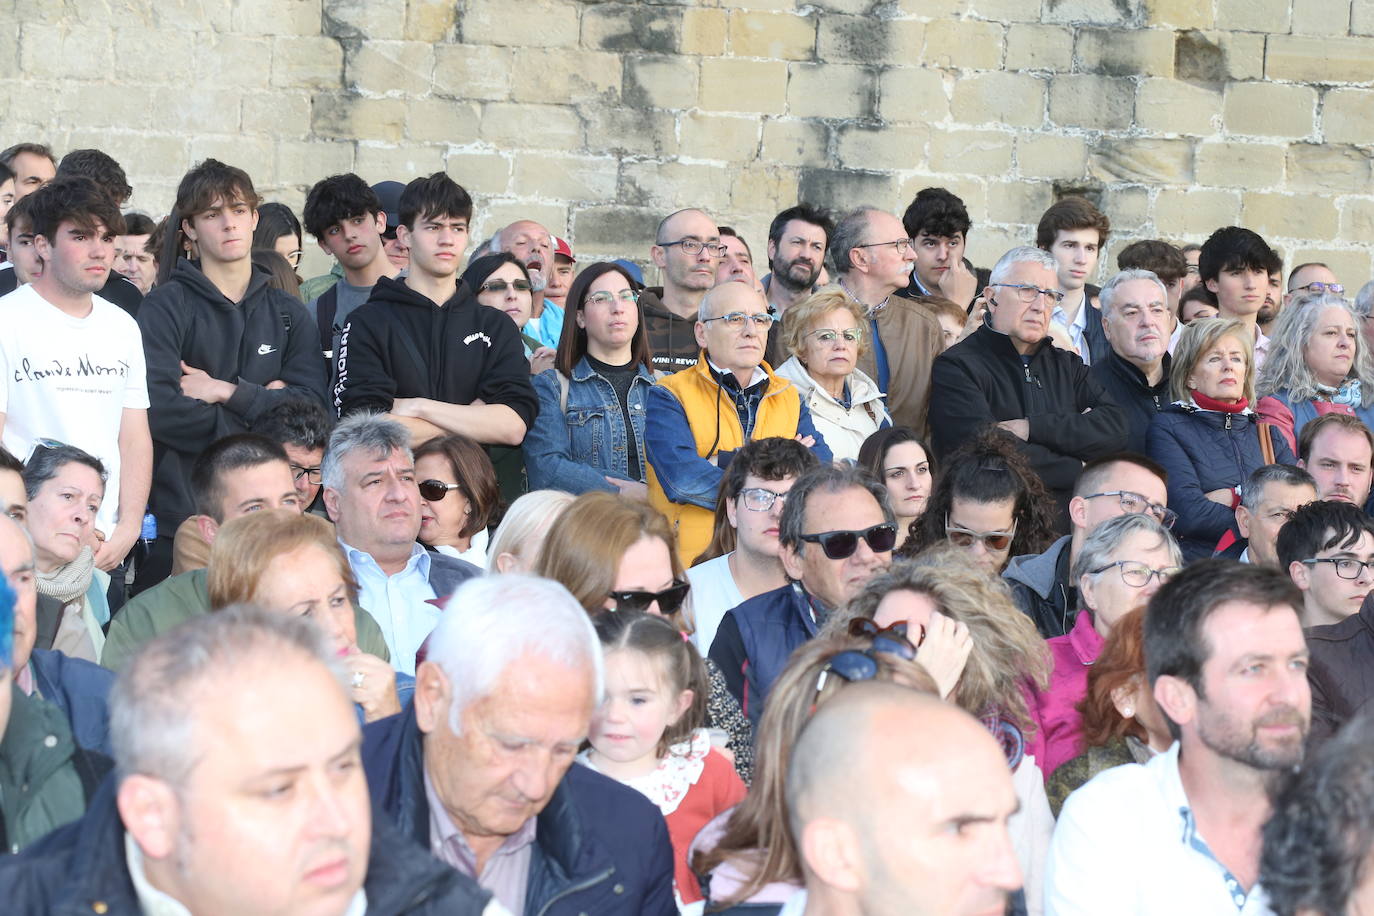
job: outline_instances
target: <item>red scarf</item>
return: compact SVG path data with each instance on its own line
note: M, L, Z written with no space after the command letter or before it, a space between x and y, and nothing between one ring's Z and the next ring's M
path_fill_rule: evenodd
M1237 414L1246 410L1248 406L1248 399L1242 397L1234 404L1226 403L1209 397L1196 390L1190 390L1191 397L1200 408L1227 413Z

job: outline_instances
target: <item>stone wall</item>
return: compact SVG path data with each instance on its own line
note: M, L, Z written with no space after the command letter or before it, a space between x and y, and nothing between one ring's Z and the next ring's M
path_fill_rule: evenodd
M670 209L697 204L742 230L759 250L770 215L799 198L838 207L870 202L900 211L920 187L941 183L964 197L975 223L969 253L982 266L1030 233L1039 213L1058 195L1075 190L1096 197L1116 225L1113 248L1140 236L1197 241L1217 225L1239 222L1267 235L1291 259L1324 258L1353 286L1369 277L1374 215L1370 155L1374 139L1374 0L710 0L658 3L519 0L9 0L0 4L0 141L43 139L59 150L98 145L122 160L136 188L134 207L164 212L181 172L194 160L213 155L249 169L267 196L299 207L312 180L351 169L374 181L446 169L475 195L478 236L519 215L541 219L584 253L643 257L656 220Z

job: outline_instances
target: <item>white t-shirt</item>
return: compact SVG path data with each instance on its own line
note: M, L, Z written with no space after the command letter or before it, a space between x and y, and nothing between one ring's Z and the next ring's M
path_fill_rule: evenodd
M743 602L743 597L733 578L729 565L729 553L691 568L686 573L691 586L690 597L695 625L692 640L702 657L708 655L717 630L726 613Z
M0 298L0 413L6 414L2 444L20 460L26 460L38 438L49 438L80 448L100 459L108 471L108 483L95 525L108 536L114 529L119 501L120 459L118 440L123 408L145 409L149 408L143 345L138 324L122 308L93 295L93 310L84 318L73 318L44 299L31 285L25 285Z

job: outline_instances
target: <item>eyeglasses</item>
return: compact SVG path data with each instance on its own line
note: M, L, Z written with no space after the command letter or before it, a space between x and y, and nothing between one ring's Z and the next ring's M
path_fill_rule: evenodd
M719 257L723 255L726 247L717 243L708 243L689 237L670 242L658 242L659 247L667 248L677 246L687 255L698 255L704 248L712 257Z
M1015 289L1017 297L1022 303L1028 304L1033 302L1039 297L1043 296L1053 303L1058 304L1064 299L1064 293L1060 291L1040 288L1032 284L993 283L989 286Z
M25 465L29 464L33 457L40 451L46 451L69 448L73 447L65 443L54 439L41 437L34 440L34 444L24 460Z
M1128 514L1148 514L1166 528L1172 528L1177 518L1177 513L1160 504L1150 502L1144 495L1131 491L1105 491L1084 496L1084 500L1107 496L1118 496L1121 508Z
M1311 565L1319 563L1331 563L1335 568L1336 574L1341 578L1349 580L1359 579L1366 568L1374 573L1374 560L1363 561L1352 558L1310 558L1300 561L1304 564Z
M293 268L299 266L302 256L302 250L295 250L285 255L284 257Z
M318 466L312 467L303 467L292 463L290 467L294 482L298 482L304 477L308 476L309 483L313 485L318 485L322 483L322 467Z
M1296 292L1300 290L1315 294L1326 293L1336 294L1338 295L1344 293L1345 289L1343 285L1338 283L1327 283L1320 281L1315 281L1302 286L1296 287L1291 292Z
M842 331L831 329L821 329L809 332L806 336L814 336L820 343L832 343L838 338L842 336L846 342L853 343L861 341L863 337L862 329L856 328L849 328Z
M753 511L762 512L770 510L776 502L786 501L787 493L780 493L764 488L755 487L741 490L740 495L743 500L746 509Z
M1005 532L978 532L958 526L951 525L947 513L945 527L946 538L955 545L962 548L967 548L972 546L975 540L982 541L986 549L992 552L1000 552L1008 549L1014 539L1016 528L1015 521L1010 530Z
M840 530L800 535L800 540L809 543L818 543L828 559L841 560L849 558L856 552L860 538L864 541L873 553L885 553L891 551L896 544L897 532L896 525L889 523L882 523L863 530Z
M915 657L914 649L923 643L926 633L925 628L920 626L920 636L914 642L908 635L908 624L904 621L898 621L882 629L870 618L858 617L851 620L848 625L848 635L856 638L867 637L876 640L882 639L890 641L894 646L894 651L906 658L910 659Z
M419 483L418 487L421 497L428 502L437 502L445 499L449 491L463 489L462 484L447 484L438 480L430 479Z
M625 289L616 294L608 291L600 291L589 294L585 297L584 306L594 304L605 306L610 306L617 300L629 304L635 304L639 301L640 293L632 289Z
M900 238L894 240L883 242L865 244L852 246L858 248L883 247L892 246L899 254L914 250L914 244L911 238Z
M496 280L489 280L480 285L480 291L499 293L505 293L509 288L521 292L527 292L531 291L532 287L530 282L526 280L517 280L509 281L498 279Z
M611 591L607 594L615 604L616 612L644 612L652 604L657 602L659 609L664 616L670 616L680 609L688 594L690 587L690 582L675 580L673 584L667 588L657 592L637 590L627 591Z
M725 327L735 331L744 328L746 320L751 321L758 331L765 331L774 323L775 317L771 312L750 314L738 311L710 318L700 319L703 324L715 321L724 322Z
M1157 569L1152 569L1143 563L1136 561L1120 560L1089 571L1094 576L1116 567L1124 584L1137 588L1142 588L1149 584L1150 580L1158 576L1161 587L1181 571L1180 567L1174 566Z

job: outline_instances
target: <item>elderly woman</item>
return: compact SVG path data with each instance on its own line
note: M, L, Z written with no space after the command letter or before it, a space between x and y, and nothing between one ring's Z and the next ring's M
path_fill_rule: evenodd
M507 252L481 256L473 261L462 274L462 280L473 292L479 304L504 312L514 321L519 331L533 375L543 371L552 364L554 350L543 345L526 330L533 317L533 286L528 270L518 258Z
M51 648L69 656L97 662L104 645L102 626L110 616L105 594L109 579L95 568L94 557L98 544L94 523L105 492L106 471L100 460L80 449L56 442L36 446L22 473L28 504L27 529L33 541L38 593L60 603L62 610Z
M1047 777L1061 765L1083 751L1083 724L1077 707L1087 693L1088 674L1116 622L1130 612L1144 608L1152 595L1181 568L1182 555L1170 532L1148 514L1128 514L1102 522L1086 536L1071 570L1077 585L1081 609L1069 634L1048 640L1053 666L1048 690L1028 689L1028 705L1038 728L1028 745Z
M1253 334L1242 322L1232 319L1197 319L1183 331L1174 354L1169 385L1175 401L1156 416L1147 433L1147 453L1168 471L1168 505L1178 516L1173 530L1180 542L1186 562L1211 555L1220 539L1234 523L1234 508L1239 502L1239 488L1253 470L1270 463L1297 464L1292 450L1278 429L1261 422L1251 407L1255 401Z
M541 410L525 439L524 448L531 487L560 489L577 494L599 489L647 500L644 434L646 393L654 383L649 345L636 284L620 265L601 261L585 268L573 283L566 300L567 312L553 368L534 377Z
M817 293L787 310L781 337L790 357L775 373L793 382L836 460L857 460L864 441L878 430L892 425L878 384L855 367L863 350L866 319L862 307L842 290L832 289Z
M454 434L427 440L414 453L415 471L421 498L421 526L418 538L424 545L440 553L485 567L488 542L488 526L499 505L499 490L495 471L484 449L466 436Z
M1374 427L1374 359L1361 331L1361 320L1348 301L1330 292L1303 296L1280 312L1270 338L1270 348L1256 386L1260 399L1256 409L1263 420L1273 424L1284 434L1290 448L1296 452L1302 426L1325 413L1343 413L1357 417L1368 426Z

